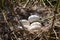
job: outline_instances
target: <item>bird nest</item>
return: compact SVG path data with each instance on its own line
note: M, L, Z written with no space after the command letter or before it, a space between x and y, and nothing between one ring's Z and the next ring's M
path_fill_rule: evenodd
M60 20L60 17L59 19L60 13L56 14L54 21L54 23L53 25L54 12L51 8L44 7L38 6L34 5L36 6L33 6L29 8L23 8L19 6L15 6L14 8L9 11L10 10L4 10L0 12L0 39L2 40L6 39L4 40L59 40L60 38L60 30L59 32L60 28L60 22L59 24ZM24 19L28 20L28 17L31 15L38 15L40 18L38 22L42 23L41 24L41 28L37 31L29 30L31 31L27 30L26 29L20 21L20 20ZM20 26L22 27L22 29L17 27ZM54 27L51 26L54 25ZM30 22L30 24L31 24L31 23Z

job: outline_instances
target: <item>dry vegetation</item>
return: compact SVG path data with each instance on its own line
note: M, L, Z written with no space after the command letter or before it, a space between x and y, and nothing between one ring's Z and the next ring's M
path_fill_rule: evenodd
M10 0L3 1L5 0L3 0L2 3L5 2L5 4L0 7L0 40L60 40L60 11L59 13L60 9L59 7L60 7L58 4L59 0L56 1L57 3L53 5L51 0L47 0L47 2L44 1L46 0L14 0L16 1ZM28 19L28 17L32 14L36 14L40 16L41 17L39 21L40 22L42 26L40 30L36 31L30 31L26 30L21 22L19 22L19 20L24 19ZM21 29L17 27L18 25L22 27L24 29Z

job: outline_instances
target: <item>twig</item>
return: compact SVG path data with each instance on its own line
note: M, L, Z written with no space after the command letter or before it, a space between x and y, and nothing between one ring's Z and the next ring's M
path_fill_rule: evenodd
M56 39L59 39L57 35L57 33L53 28L54 34L55 32Z
M24 9L26 7L29 2L29 0L27 0L27 1L23 7Z
M58 12L57 13L58 1L60 0L58 0L56 6L54 13L54 16L52 22L52 26L51 26L53 30L54 34L55 32L56 40L58 39L58 37L56 31L54 29L54 25L56 17L56 15Z
M5 22L9 25L7 21L5 13L3 11L2 15L3 14Z
M46 7L47 7L45 3L44 4L44 0L42 0L42 2L45 8Z
M49 0L46 1L51 5L52 9L54 7L49 1Z

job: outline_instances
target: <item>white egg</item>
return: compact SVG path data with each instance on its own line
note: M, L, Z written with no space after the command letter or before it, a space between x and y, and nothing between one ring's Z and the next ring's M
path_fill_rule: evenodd
M25 19L21 20L20 20L24 27L28 29L30 25L29 21Z
M29 22L39 21L38 20L40 19L38 15L32 15L28 17Z
M25 19L21 20L20 20L23 25L30 25L29 21Z
M41 23L37 22L35 22L31 24L29 30L39 30L41 27Z

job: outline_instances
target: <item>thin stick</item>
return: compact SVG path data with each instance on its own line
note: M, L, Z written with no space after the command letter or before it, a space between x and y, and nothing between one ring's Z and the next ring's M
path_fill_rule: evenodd
M49 1L49 0L46 1L52 6L50 7L54 7Z
M46 7L47 7L45 3L44 4L44 0L42 0L42 2L45 8Z
M8 24L5 13L3 11L2 15L3 14L5 22Z
M29 0L27 0L27 1L23 7L24 9L26 7L29 2Z
M58 7L57 9L58 5L58 1L60 0L58 0L56 6L54 13L54 16L52 22L53 20L52 25L53 26L51 26L53 30L54 34L55 32L56 40L59 39L55 30L54 29L54 25L56 17L56 13L59 13L57 11Z

